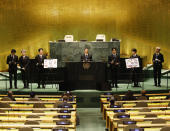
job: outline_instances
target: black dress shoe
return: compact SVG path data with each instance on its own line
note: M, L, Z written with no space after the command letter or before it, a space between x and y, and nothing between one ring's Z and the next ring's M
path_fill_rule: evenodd
M159 87L161 87L160 83L158 86Z
M42 86L43 89L45 89L45 86Z
M153 85L156 86L157 86L157 84Z
M38 86L37 89L40 89L40 86Z
M17 89L17 87L14 88Z

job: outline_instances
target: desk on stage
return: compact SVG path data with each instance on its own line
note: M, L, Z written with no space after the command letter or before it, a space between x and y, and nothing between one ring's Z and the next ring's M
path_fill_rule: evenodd
M106 63L102 62L66 62L67 76L68 85L69 89L74 90L80 89L78 90L85 89L101 89L102 85L105 83L106 67Z

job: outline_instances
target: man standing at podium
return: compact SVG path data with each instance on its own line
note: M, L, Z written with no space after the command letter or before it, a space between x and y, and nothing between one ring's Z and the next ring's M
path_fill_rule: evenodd
M47 56L43 54L43 48L39 48L41 49L38 49L39 54L35 57L36 63L38 74L38 87L36 88L40 88L40 84L42 84L42 88L45 88L44 71L44 59L48 59L45 57Z
M134 83L134 87L139 87L139 78L138 80L139 75L138 77L140 67L138 68L132 68L132 80ZM139 62L139 66L141 66L140 57L141 56L137 55L137 49L134 48L130 51L132 51L132 54L130 58L138 58Z
M160 52L160 47L156 47L156 50L153 56L153 64L154 74L154 78L155 86L161 87L161 75L162 63L164 62L164 58L162 54Z
M17 68L18 60L18 56L15 55L16 51L17 50L13 49L12 48L11 53L7 58L7 63L9 67L8 69L9 73L10 85L10 89L12 89L12 78L14 74L14 85L17 90Z
M113 87L117 88L118 87L117 84L118 71L119 67L120 59L117 53L117 49L116 48L112 48L112 53L109 57L108 55L108 62L110 65L111 73L112 75L112 79Z
M24 84L24 88L29 88L29 81L28 83L29 77L29 58L30 57L26 56L26 50L23 50L21 51L22 55L19 59L19 64L21 68L22 79Z
M84 54L82 55L81 56L81 61L84 62L88 62L92 61L92 55L89 54L88 49L89 48L85 48L84 50Z

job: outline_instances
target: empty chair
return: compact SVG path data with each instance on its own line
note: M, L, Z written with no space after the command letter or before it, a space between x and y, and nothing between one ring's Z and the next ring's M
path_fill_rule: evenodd
M34 103L33 108L46 108L44 104L45 103Z
M36 115L29 115L25 118L40 118L40 116Z
M8 97L4 97L0 100L3 101L10 101L12 100Z
M135 131L137 130L138 131L144 131L144 129L142 128L140 128L135 125L130 125L126 127L125 126L124 131L132 131L130 130Z
M0 103L0 108L11 108L11 106L7 103Z
M170 131L170 127L164 127L159 131Z
M54 102L53 108L58 108L58 106L63 102L56 102L55 104Z
M27 121L23 124L26 125L38 125L41 124L37 121Z
M138 100L147 100L147 97L145 96L141 96L136 99Z
M42 110L33 110L32 114L33 113L44 113L44 111Z
M25 127L24 128L20 128L19 131L35 131L33 129L28 127L29 128Z
M155 114L147 114L146 113L145 118L157 117L157 115Z
M149 109L141 109L140 112L151 112L151 110Z
M28 102L29 101L40 101L40 99L38 98L29 98Z
M115 94L114 97L115 101L121 101L121 97L119 95Z
M136 102L136 107L148 107L147 103L145 102L138 102L137 104Z
M152 124L165 124L166 122L166 120L162 119L154 119L152 122Z

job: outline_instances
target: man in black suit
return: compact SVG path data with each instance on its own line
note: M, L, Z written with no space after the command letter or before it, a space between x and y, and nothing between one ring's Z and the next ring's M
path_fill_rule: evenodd
M92 61L92 55L89 54L88 49L89 48L85 48L84 50L84 54L82 55L81 56L81 61L84 62L88 62Z
M19 64L21 68L22 79L24 84L24 88L29 88L29 63L30 61L28 56L26 56L26 50L23 50L21 51L22 55L19 59Z
M118 71L119 67L120 59L117 53L117 49L116 48L112 48L112 53L109 57L108 55L108 63L110 64L111 74L112 72L112 76L113 88L115 85L116 89L118 87L117 84Z
M139 71L141 67L138 68L132 68L132 80L134 83L134 87L139 87L139 81L138 79L139 75L138 77ZM132 54L130 58L138 58L139 64L141 66L140 56L138 55L137 54L137 49L134 48L130 51L132 51Z
M42 88L45 88L44 71L44 59L47 59L46 55L43 54L43 48L39 48L41 49L38 49L39 54L35 57L36 63L38 74L38 88L40 88L40 84L42 83Z
M160 47L156 47L156 50L153 56L153 60L152 58L153 62L154 76L155 87L156 86L157 86L161 87L161 75L162 63L164 62L164 58L162 54L160 52Z
M9 73L10 85L10 89L12 89L12 78L14 74L14 85L17 90L17 68L18 60L18 56L15 55L16 51L17 50L13 49L12 48L11 53L7 58L7 63L9 67L8 69Z

